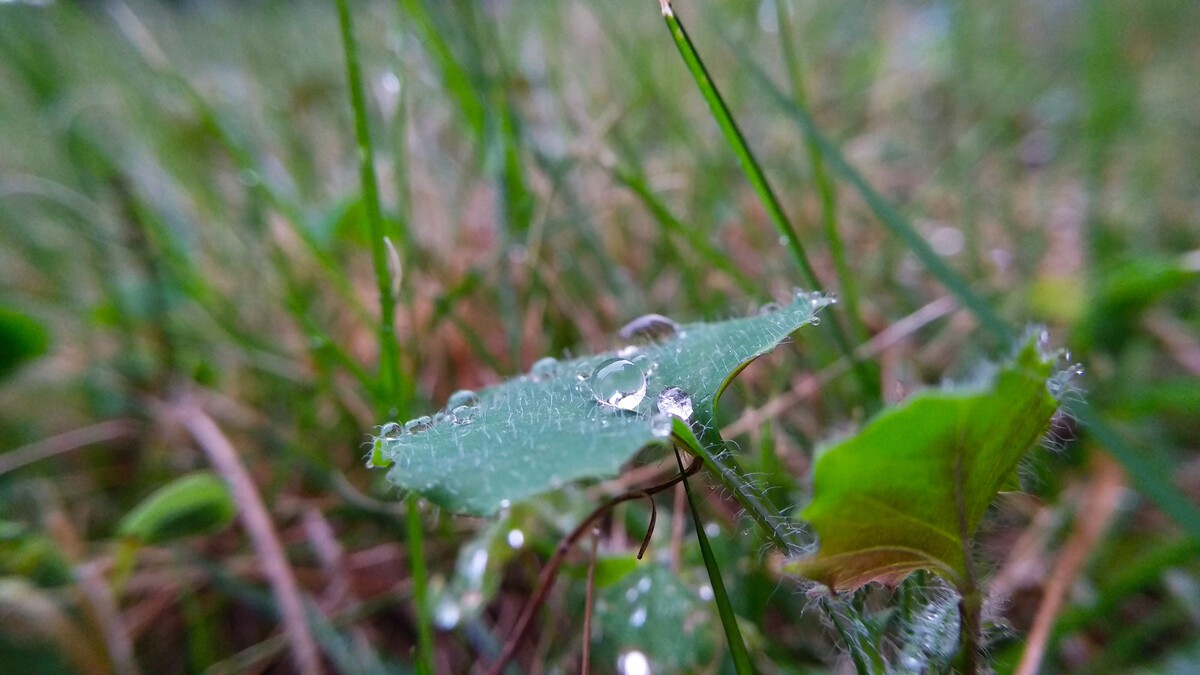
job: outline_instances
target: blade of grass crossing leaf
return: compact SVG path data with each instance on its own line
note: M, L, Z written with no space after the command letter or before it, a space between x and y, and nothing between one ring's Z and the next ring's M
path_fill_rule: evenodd
M695 80L717 124L764 207L773 225L787 243L787 247L810 289L821 292L822 288L800 240L751 150L684 28L667 0L660 0L662 13L674 41L689 71ZM832 331L839 348L854 365L854 370L865 393L871 398L870 392L878 392L878 382L874 381L862 362L854 356L850 342L839 322L832 322Z
M384 238L386 234L379 195L367 115L366 102L352 20L347 0L336 0L358 148L363 197L370 231L373 263L380 301L380 381L383 399L376 404L386 416L390 409L398 404L399 355L394 326L395 301L392 291ZM415 664L419 673L433 673L433 636L431 618L425 598L427 590L427 579L423 551L423 531L416 495L407 499L408 521L408 539L412 568L418 641Z
M685 476L683 482L697 537L722 624L729 646L735 670L739 675L752 674L754 670L750 657L741 634L739 626L720 573L719 566L709 544L700 515L695 503L688 480ZM685 470L681 455L676 447L675 454L681 475Z

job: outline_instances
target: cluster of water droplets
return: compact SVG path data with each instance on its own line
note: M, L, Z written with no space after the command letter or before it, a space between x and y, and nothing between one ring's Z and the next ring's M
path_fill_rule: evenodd
M441 424L462 425L473 423L481 411L479 395L471 390L458 390L450 396L445 407L432 416L428 415L419 416L402 423L393 421L383 424L380 428L377 440L383 442L398 440L405 436L423 433Z

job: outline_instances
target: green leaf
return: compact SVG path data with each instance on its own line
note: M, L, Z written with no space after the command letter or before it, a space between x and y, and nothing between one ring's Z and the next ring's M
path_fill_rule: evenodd
M197 472L180 478L158 489L125 516L119 525L118 533L146 544L154 545L218 530L230 523L236 514L236 506L224 481L211 472Z
M858 588L872 581L894 585L916 569L931 569L961 588L969 577L964 552L982 517L998 491L1009 486L1020 457L1042 436L1059 404L1050 391L1054 359L1042 353L1033 339L1028 340L1014 359L999 369L985 386L921 393L879 415L857 435L826 451L815 463L813 500L801 515L815 527L822 544L817 554L789 564L790 570L840 590Z
M4 379L24 363L40 356L47 350L49 339L46 329L31 317L0 306L0 380Z
M651 429L658 394L667 387L679 387L690 394L696 422L711 425L715 400L734 375L752 359L768 352L798 328L812 321L816 311L831 301L821 296L800 293L790 305L774 312L711 324L699 323L680 325L674 335L653 343L630 346L615 352L541 365L528 374L480 392L468 422L449 418L445 411L420 433L389 434L387 424L370 464L394 463L387 479L453 512L487 516L506 506L579 479L610 477L640 448L664 440ZM647 376L646 397L629 411L598 403L590 386L590 376L600 364L619 355L635 362Z

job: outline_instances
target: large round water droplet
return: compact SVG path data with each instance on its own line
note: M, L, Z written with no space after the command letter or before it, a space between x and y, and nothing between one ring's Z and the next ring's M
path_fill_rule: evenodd
M388 422L381 426L379 437L390 440L398 438L404 434L404 427L396 422Z
M464 389L454 392L449 398L446 407L450 411L462 406L477 406L479 402L478 394L471 390Z
M626 359L615 358L606 360L597 366L589 378L589 384L594 398L602 404L623 410L634 410L644 400L646 392L646 377L637 365Z
M433 419L429 416L422 416L406 422L405 427L406 431L410 433L420 433L433 427Z
M693 411L692 399L688 393L678 387L669 387L662 390L657 399L658 410L663 413L686 421L691 418Z
M679 329L679 325L669 318L659 314L647 314L634 319L621 328L618 332L619 337L624 340L632 340L637 339L652 342L665 340L675 336Z
M557 376L559 372L559 361L553 357L548 356L540 359L532 364L530 372L534 379L540 381L552 378Z

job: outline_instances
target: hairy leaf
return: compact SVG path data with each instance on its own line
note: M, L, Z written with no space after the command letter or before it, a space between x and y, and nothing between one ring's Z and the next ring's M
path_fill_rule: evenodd
M931 569L960 586L967 575L965 550L986 510L998 491L1009 486L1020 458L1042 436L1059 403L1049 389L1057 385L1051 356L1044 355L1030 338L1013 360L999 369L985 386L922 393L879 415L857 435L826 451L815 463L813 500L801 515L815 527L822 544L817 554L789 564L789 569L839 590L856 588L873 581L894 585L916 569Z
M655 339L628 346L619 351L558 362L537 363L531 372L478 393L478 401L456 414L453 405L428 422L414 421L418 433L400 433L397 425L385 425L372 453L371 464L378 466L393 464L388 480L454 512L486 516L512 503L580 479L611 477L637 450L663 439L669 430L669 419L655 419L657 396L665 389L676 386L689 394L697 421L710 420L714 403L730 379L753 358L770 351L796 329L812 321L815 312L831 301L821 296L799 293L791 304L776 311L715 323L684 324L664 335L661 326L645 325L642 334L656 333ZM605 362L618 356L632 361L646 377L645 397L620 399L617 406L599 402L592 373Z

